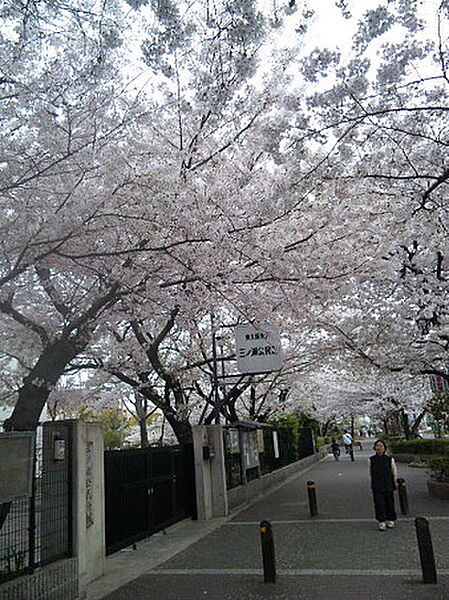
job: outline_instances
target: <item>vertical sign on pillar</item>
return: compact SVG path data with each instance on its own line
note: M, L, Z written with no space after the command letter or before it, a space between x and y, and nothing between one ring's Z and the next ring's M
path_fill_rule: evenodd
M280 457L279 447L278 438L278 432L275 430L272 431L273 440L274 458L276 458L276 459Z

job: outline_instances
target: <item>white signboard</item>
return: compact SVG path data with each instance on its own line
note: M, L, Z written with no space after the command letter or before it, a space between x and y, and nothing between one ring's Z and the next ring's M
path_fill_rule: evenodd
M239 433L237 429L227 429L227 451L232 454L240 453Z
M278 432L274 430L272 432L273 440L274 456L276 459L280 457L279 449L278 436Z
M237 368L240 373L262 373L280 370L282 366L282 358L279 333L275 327L268 323L258 326L248 325L239 325L235 327L235 332L237 363Z

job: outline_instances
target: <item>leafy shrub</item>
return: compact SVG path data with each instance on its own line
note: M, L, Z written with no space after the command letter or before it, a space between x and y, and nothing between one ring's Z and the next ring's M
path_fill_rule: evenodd
M317 438L317 432L319 428L319 424L318 421L309 416L304 413L283 413L274 418L269 420L269 424L273 425L276 427L285 427L291 429L293 432L293 440L295 452L298 453L298 449L300 442L299 438L301 434L300 431L303 428L308 428L312 429L315 440L315 447L319 448L319 442Z
M392 446L393 442L406 441L407 441L405 437L404 436L396 435L380 435L379 438L387 442L389 442L389 445Z
M449 440L443 439L419 439L417 440L407 440L391 441L390 444L392 453L401 454L432 455L445 456L449 456Z
M449 457L437 457L439 458L434 458L429 461L429 473L432 480L449 483Z
M317 436L316 439L316 444L317 448L321 448L323 446L331 443L332 439L330 436L326 436L322 437L323 436Z

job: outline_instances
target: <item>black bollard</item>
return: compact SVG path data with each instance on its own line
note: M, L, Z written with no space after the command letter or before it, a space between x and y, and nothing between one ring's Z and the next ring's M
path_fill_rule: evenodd
M355 458L354 457L354 451L352 446L351 445L349 452L351 461L354 462Z
M316 495L316 489L315 482L313 481L308 481L307 484L310 513L310 516L316 516L318 515L318 511Z
M398 490L400 507L401 513L403 515L409 515L409 507L407 491L406 482L404 478L398 478L397 481Z
M260 524L261 543L263 564L264 578L264 583L276 583L276 578L275 551L273 534L271 525L269 521L263 520Z
M415 518L415 525L418 543L419 553L423 576L423 583L433 584L437 583L437 576L434 556L432 543L429 526L427 519L421 517Z

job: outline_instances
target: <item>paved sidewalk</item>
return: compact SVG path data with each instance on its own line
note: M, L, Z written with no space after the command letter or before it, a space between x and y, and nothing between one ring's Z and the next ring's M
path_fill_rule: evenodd
M372 443L365 442L366 451L355 451L356 461L352 462L344 454L338 463L330 457L314 465L273 492L227 518L204 522L185 521L167 531L166 535L153 536L134 551L120 552L108 558L108 574L90 586L88 600L157 600L251 600L267 598L275 600L317 600L323 593L335 600L443 600L449 596L449 503L428 497L425 470L399 464L399 476L406 478L411 513L408 517L399 516L396 529L384 532L377 531L369 488L367 461ZM438 584L423 584L414 525L414 516L424 516L429 519L438 573ZM259 522L265 519L271 520L276 550L277 583L264 585L261 560ZM316 482L319 516L310 518L306 482L311 479Z

